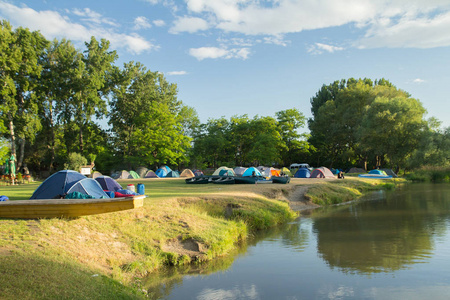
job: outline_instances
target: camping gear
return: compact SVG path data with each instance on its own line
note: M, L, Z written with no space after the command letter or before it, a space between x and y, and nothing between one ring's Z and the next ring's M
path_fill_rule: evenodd
M325 167L320 167L316 169L314 169L311 173L310 178L336 178L331 171L331 170Z
M251 167L249 168L244 172L242 176L245 177L251 176L255 177L262 176L262 175L258 169L254 167Z
M393 177L393 178L397 178L399 176L391 169L379 169L385 172L387 176L388 175L389 175Z
M106 213L142 207L145 195L141 195L123 198L89 199L49 199L27 200L21 200L0 202L0 218L40 219L43 218L74 218L82 216Z
M103 175L96 178L95 179L101 186L103 190L114 191L112 192L122 189L122 186L116 181L112 178L108 176L103 176Z
M236 167L235 169L234 167L234 172L236 175L237 176L242 176L245 171L248 168L242 167Z
M307 168L299 168L294 175L295 178L310 178L311 176L311 171Z
M189 169L184 169L180 175L180 177L195 177L194 173Z
M204 173L200 170L194 170L193 172L196 177L200 176L204 176Z
M140 177L135 171L131 170L129 172L133 179L139 179Z
M176 178L180 177L180 176L178 172L179 171L175 171L173 170L169 172L165 177L172 178Z
M147 171L147 172L144 177L147 178L159 178L154 171L151 170Z
M213 174L211 175L216 176L220 176L220 172L223 170L228 170L232 172L233 175L234 173L233 169L223 166L215 170ZM233 176L232 174L231 176Z
M139 176L140 178L144 178L146 174L148 171L149 170L145 167L138 167L136 170L136 172Z
M67 191L65 194L69 194L75 192L79 192L83 194L91 196L97 199L104 198L109 198L109 197L103 190L100 184L95 180L91 178L85 178L78 181L69 189Z
M133 184L128 184L127 186L127 190L134 192L135 192L135 185Z
M292 177L293 174L291 172L288 168L284 167L280 170L280 175L286 175Z
M271 178L273 183L284 184L286 184L290 182L290 177L286 176L274 176Z
M185 179L185 182L188 184L208 184L209 182L209 177L199 176L201 177L194 177Z
M129 172L125 170L123 170L113 175L111 175L111 177L117 180L118 179L133 179L133 178Z
M145 193L145 188L144 184L140 183L137 186L137 193L141 195L144 195Z
M166 177L168 173L172 171L168 166L163 166L159 168L155 171L155 174L159 177Z
M30 200L35 199L52 199L57 196L66 194L73 185L77 182L81 180L87 178L78 172L71 170L64 170L53 174L44 181L34 192L30 198Z

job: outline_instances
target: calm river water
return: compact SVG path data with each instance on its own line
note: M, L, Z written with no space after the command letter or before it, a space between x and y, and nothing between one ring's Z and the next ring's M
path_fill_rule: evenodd
M294 222L257 236L245 244L234 254L200 266L187 266L182 269L173 268L147 278L145 285L153 299L349 299L450 299L450 184L437 185L411 184L400 190L389 192L376 192L365 199L351 204L316 210Z

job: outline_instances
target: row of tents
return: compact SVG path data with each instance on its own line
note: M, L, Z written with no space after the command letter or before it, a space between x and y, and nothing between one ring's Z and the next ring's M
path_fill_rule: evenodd
M286 168L278 169L271 167L266 167L262 166L245 168L246 167L237 167L233 169L224 166L219 168L214 171L213 176L235 176L248 177L252 176L269 178L273 176L288 176L296 178L336 178L329 168L323 167L317 168L311 171L307 168L299 168L293 175L290 170Z
M142 167L137 168L136 171L130 170L131 171L121 170L123 171L112 173L111 177L117 180L120 179L129 179L152 178L168 178L183 177L188 178L197 176L201 176L204 174L198 170L193 171L189 169L185 169L180 174L178 171L174 170L167 166L162 166L155 171ZM95 178L102 175L100 172L94 172L91 177L95 179Z

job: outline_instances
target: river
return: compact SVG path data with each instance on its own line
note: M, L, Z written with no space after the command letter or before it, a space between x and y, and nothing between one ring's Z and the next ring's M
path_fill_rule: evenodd
M450 294L450 184L410 184L400 190L374 193L355 203L315 210L291 223L257 235L241 246L234 254L201 265L167 269L146 279L143 283L152 299L291 299L448 299Z

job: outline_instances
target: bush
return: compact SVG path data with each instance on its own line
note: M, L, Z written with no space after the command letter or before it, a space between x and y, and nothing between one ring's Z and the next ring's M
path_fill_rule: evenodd
M81 166L86 165L87 165L87 159L80 154L78 153L70 153L68 157L68 159L67 163L64 164L64 168L68 170L71 170L80 171Z

